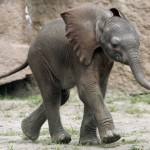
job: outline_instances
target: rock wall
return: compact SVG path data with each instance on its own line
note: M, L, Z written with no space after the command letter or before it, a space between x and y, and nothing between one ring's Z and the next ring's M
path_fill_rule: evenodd
M25 60L28 51L29 45L27 42L26 30L25 13L25 2L21 0L1 0L0 3L0 50L0 74L3 74L15 68ZM0 84L2 84L13 81L14 80L24 78L27 73L30 73L30 69L26 70L8 78L6 78L2 80L0 80Z
M141 38L141 44L140 48L141 54L141 60L144 72L150 78L150 43L150 1L148 0L141 1L141 0L89 0L62 0L64 1L58 0L25 0L27 1L21 0L0 0L0 15L0 21L1 19L0 26L0 67L1 69L0 74L7 72L13 68L17 66L25 60L28 50L29 44L38 31L48 22L52 19L60 16L59 14L65 10L81 4L87 2L92 2L98 5L98 6L108 8L115 7L121 10L125 15L133 24L137 30ZM127 93L135 93L147 91L137 84L133 76L129 67L120 64L116 62L113 68L109 82L110 89L120 90ZM14 80L24 78L26 74L31 73L29 69L27 69L22 72L7 78L4 80L0 80L0 84L8 83ZM25 8L29 8L28 9L25 14Z

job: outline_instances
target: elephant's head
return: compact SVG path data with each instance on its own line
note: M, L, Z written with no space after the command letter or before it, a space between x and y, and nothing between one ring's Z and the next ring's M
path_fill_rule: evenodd
M66 35L69 40L72 44L75 51L80 61L85 65L90 65L94 54L94 52L97 47L101 47L104 52L108 57L114 61L117 61L121 63L129 65L137 81L145 88L150 89L150 84L145 78L143 73L141 69L139 54L139 50L140 40L138 35L134 28L131 24L125 17L122 12L121 12L115 8L108 10L100 8L95 5L91 4L87 4L82 6L71 9L61 14L61 18L62 17L66 25Z

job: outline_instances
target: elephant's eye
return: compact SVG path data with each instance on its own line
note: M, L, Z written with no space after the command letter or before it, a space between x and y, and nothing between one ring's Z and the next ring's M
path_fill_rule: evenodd
M117 44L111 44L114 49L115 49L119 46Z
M115 50L119 48L119 45L116 43L111 43L113 49L115 49Z
M114 50L118 50L120 46L119 45L119 39L117 37L113 37L111 40L111 46Z

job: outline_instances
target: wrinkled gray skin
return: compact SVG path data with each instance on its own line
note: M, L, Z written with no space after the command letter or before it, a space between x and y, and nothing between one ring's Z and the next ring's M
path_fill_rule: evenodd
M146 80L141 70L139 56L139 37L134 28L121 12L114 8L109 10L103 9L91 4L81 6L71 9L61 14L62 19L53 20L40 31L30 48L27 60L23 65L9 73L0 77L1 78L14 73L24 68L29 65L38 84L43 98L43 103L29 116L22 121L22 129L25 135L32 140L37 140L42 125L48 118L49 130L53 142L62 143L68 143L71 141L71 137L64 129L61 123L59 111L60 105L63 105L69 99L69 89L77 85L79 96L84 105L84 113L81 127L79 144L95 144L99 143L96 133L96 128L98 127L101 140L104 143L109 143L114 142L120 139L120 137L115 128L112 117L105 104L104 99L105 96L108 78L114 61L129 65L137 81L145 88L150 89L150 84Z

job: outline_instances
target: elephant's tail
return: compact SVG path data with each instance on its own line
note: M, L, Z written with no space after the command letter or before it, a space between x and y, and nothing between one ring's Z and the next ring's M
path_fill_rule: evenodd
M0 74L0 79L1 79L5 77L9 76L18 72L22 70L28 66L28 61L26 60L25 62L13 70L5 74L1 75Z

